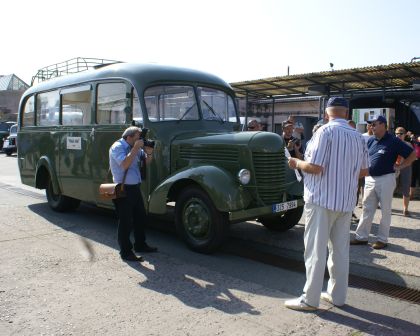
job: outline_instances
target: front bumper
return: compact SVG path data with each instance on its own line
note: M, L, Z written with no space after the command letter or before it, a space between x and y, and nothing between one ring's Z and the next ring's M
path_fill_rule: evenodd
M268 206L266 206L257 208L228 212L229 221L233 223L238 222L249 220L257 218L261 216L271 215L273 214L272 209L272 205ZM305 205L303 199L299 198L298 200L297 198L297 203L298 207Z

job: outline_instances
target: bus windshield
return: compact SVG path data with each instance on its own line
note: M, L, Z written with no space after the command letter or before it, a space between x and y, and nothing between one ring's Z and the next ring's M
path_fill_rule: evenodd
M200 119L224 122L237 122L236 116L236 112L233 100L228 94L220 90L203 87L197 87L198 100L193 87L187 86L167 86L157 86L149 88L145 92L144 97L149 120L153 122L164 121L198 120ZM199 112L199 106L201 109L201 116Z

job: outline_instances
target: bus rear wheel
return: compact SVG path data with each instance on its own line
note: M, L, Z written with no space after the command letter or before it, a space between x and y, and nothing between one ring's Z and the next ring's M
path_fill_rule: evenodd
M61 192L55 193L54 194L53 185L51 179L49 179L46 190L46 195L48 203L51 209L58 212L63 212L75 210L79 205L81 201L67 196L62 195Z

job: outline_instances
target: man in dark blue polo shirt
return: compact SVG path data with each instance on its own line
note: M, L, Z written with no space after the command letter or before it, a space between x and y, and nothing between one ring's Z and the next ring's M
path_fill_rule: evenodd
M374 136L369 139L367 143L370 163L369 174L365 179L364 195L363 202L363 211L356 232L355 239L351 240L350 245L363 245L368 243L368 239L374 215L380 202L382 215L377 236L377 241L371 245L375 249L381 249L387 246L388 239L391 222L392 200L396 182L395 171L400 170L412 164L415 159L415 154L412 148L396 137L387 132L387 122L385 116L379 116L374 120L369 121L373 128ZM399 166L395 164L398 154L404 158L403 163Z

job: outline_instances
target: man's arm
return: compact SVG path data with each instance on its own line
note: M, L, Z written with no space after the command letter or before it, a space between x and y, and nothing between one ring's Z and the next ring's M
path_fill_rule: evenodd
M400 170L405 168L411 165L416 159L416 154L414 150L413 150L409 156L403 160L403 161L399 166L395 167Z
M367 168L365 169L361 169L359 175L359 179L360 179L369 175L369 169Z
M132 162L137 155L138 151L142 148L144 144L143 140L139 139L141 140L137 140L132 148L126 157L121 163L121 167L125 170L127 170L130 166Z
M290 158L288 162L290 168L295 169L299 169L304 172L309 174L313 174L315 175L319 174L323 171L323 167L318 165L313 164L296 158Z

